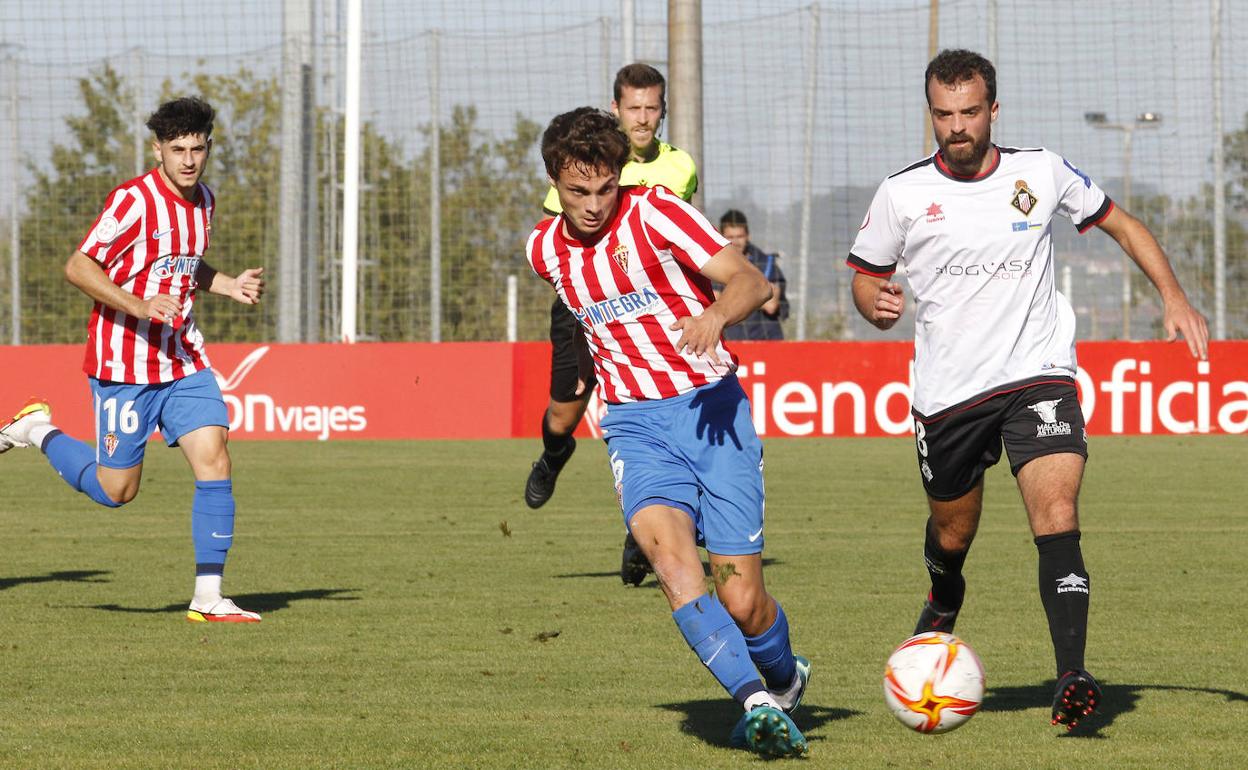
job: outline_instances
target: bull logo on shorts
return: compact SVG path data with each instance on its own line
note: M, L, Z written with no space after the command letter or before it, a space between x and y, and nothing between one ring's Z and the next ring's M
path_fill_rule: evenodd
M1043 421L1048 424L1052 424L1056 423L1056 409L1057 405L1063 399L1040 401L1027 407L1038 414Z
M611 251L611 256L623 271L627 273L630 252L629 248L626 244L620 243Z
M107 455L111 458L114 454L119 445L119 440L115 433L109 432L103 438L103 447Z
M1042 422L1037 428L1037 437L1042 437L1071 434L1071 425L1067 422L1057 420L1057 405L1064 399L1060 399L1046 400L1029 405L1028 408L1036 413L1040 418Z

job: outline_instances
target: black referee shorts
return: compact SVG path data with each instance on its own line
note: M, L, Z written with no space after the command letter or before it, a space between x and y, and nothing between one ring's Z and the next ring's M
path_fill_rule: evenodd
M956 499L974 489L986 470L1000 461L1003 443L1014 475L1029 461L1041 456L1058 453L1076 453L1087 459L1086 431L1074 381L1065 377L1040 377L1011 384L948 408L930 417L915 414L917 460L925 489L930 498L943 501Z
M562 301L556 298L551 310L550 340L552 345L550 395L552 400L559 402L574 402L586 397L597 382L590 353L580 324ZM585 389L581 396L576 395L578 380L584 383Z

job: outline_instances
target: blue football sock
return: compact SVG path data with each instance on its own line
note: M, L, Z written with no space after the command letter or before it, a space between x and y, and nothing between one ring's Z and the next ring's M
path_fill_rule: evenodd
M718 599L712 595L704 595L671 613L686 641L703 663L733 698L742 703L750 696L765 689L750 657L741 631Z
M49 434L42 443L41 448L49 462L67 484L76 491L85 494L97 503L109 507L119 507L122 503L115 502L104 491L97 477L96 453L92 447L57 430Z
M192 532L196 563L196 574L222 574L228 551L232 542L234 530L235 503L232 492L232 481L227 479L212 481L196 481L192 510Z
M787 688L792 682L795 672L795 659L790 645L788 620L780 604L776 602L777 617L771 627L758 636L745 636L744 638L751 658L766 682L768 689L775 691Z

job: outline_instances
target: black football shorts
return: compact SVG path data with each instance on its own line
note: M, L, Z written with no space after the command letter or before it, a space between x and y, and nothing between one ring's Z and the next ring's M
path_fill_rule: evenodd
M551 309L550 341L552 345L550 397L556 402L573 402L586 398L597 382L589 349L583 337L584 332L573 314L557 297ZM585 388L581 395L577 395L578 380L584 382Z
M949 408L929 417L915 414L917 460L925 489L930 498L943 501L956 499L969 492L976 486L986 470L998 462L1004 445L1014 475L1031 459L1054 453L1076 453L1087 459L1086 431L1074 381L1064 377L1040 377L1008 385Z

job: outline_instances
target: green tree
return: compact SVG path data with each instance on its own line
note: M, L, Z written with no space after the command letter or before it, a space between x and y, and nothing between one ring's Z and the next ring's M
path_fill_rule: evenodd
M279 88L276 79L260 77L246 68L229 75L191 75L192 91L213 105L217 112L211 154L203 180L213 191L216 199L209 250L204 257L212 265L232 276L249 267L264 266L267 280L273 280L279 230L279 182L281 117ZM208 341L254 341L272 339L276 328L276 306L271 294L257 306L246 306L218 296L209 297L205 286L197 293L196 318ZM166 80L162 88L161 102L183 95Z
M22 222L23 339L32 343L75 342L83 340L91 301L64 282L63 263L87 232L112 189L134 176L135 169L155 166L146 140L140 145L145 157L135 158L134 132L147 130L133 124L133 90L108 64L78 82L85 112L65 118L66 141L52 145L48 166L31 165L34 183L26 195L26 213ZM212 152L204 179L218 197L207 261L231 273L261 261L275 250L277 156L276 137L280 119L276 83L243 70L232 76L195 75L192 80L198 92L218 109ZM269 337L274 323L270 306L250 308L215 297L205 301L201 291L195 314L209 339L261 339ZM166 81L162 98L174 97L171 85Z
M534 169L533 154L541 129L536 123L518 115L511 135L497 140L477 126L477 111L460 105L453 110L448 124L439 127L441 201L442 339L446 341L501 340L505 336L507 275L518 276L519 337L534 338L544 334L552 292L530 272L523 252L527 236L539 218L545 184ZM366 184L361 213L361 331L370 339L428 339L430 330L430 141L412 162L405 162L395 145L367 128L362 141ZM426 124L420 131L427 138L433 128Z
M29 343L77 342L84 340L91 301L64 282L64 262L87 233L111 189L131 176L135 167L132 116L135 112L131 90L114 70L107 65L78 81L85 113L65 118L66 141L52 145L49 167L32 164L28 167L35 181L26 194L26 211L21 225L22 339Z

